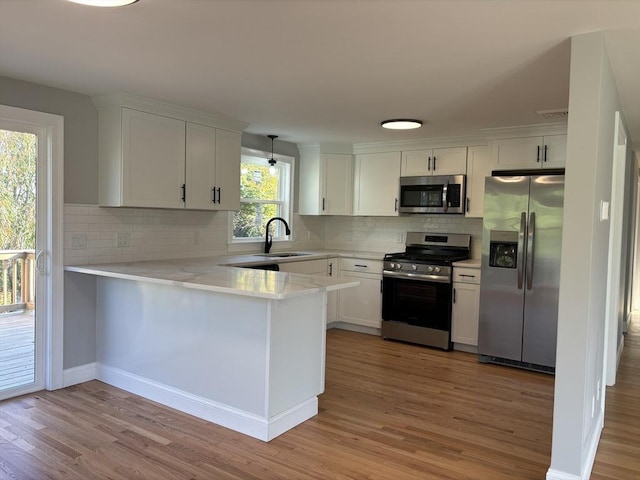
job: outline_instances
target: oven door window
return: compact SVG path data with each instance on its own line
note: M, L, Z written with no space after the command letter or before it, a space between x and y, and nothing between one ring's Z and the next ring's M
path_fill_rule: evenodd
M399 278L383 277L383 319L397 321L419 326L446 331L450 330L451 298L451 284L431 282L419 280L410 280Z
M417 185L413 186L401 186L401 207L442 207L443 205L442 185Z

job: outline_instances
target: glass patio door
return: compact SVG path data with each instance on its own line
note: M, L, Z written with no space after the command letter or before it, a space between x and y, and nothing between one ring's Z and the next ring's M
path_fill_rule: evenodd
M40 313L41 296L46 292L42 285L42 278L46 273L44 253L40 239L46 239L46 224L47 206L46 183L40 179L42 173L46 171L46 145L43 132L36 126L27 126L2 119L0 125L0 205L0 400L44 388L44 322Z

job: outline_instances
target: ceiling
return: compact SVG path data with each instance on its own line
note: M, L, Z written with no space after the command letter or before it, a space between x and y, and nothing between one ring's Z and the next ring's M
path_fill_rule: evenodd
M124 92L210 111L251 123L246 131L260 135L277 134L283 141L302 142L364 143L477 134L484 128L546 123L535 111L568 107L570 36L582 33L603 30L632 141L640 143L640 0L140 0L131 6L119 8L86 7L63 0L0 0L0 75L91 95ZM379 125L382 120L400 117L422 119L426 124L417 131L385 131Z

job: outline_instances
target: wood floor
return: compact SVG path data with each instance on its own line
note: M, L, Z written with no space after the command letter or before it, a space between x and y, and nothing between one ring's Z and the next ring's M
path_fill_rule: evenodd
M34 310L24 312L0 314L0 390L6 389L35 382L35 333Z
M328 331L326 390L320 397L320 414L267 444L148 401L96 381L53 392L40 392L0 402L0 479L123 479L308 480L312 479L423 480L438 479L509 480L544 479L550 462L553 391L553 377L506 367L478 364L474 355L457 352L445 352L391 342L361 334L336 330ZM640 327L628 335L618 383L608 394L605 426L592 480L639 480L640 435L639 392Z

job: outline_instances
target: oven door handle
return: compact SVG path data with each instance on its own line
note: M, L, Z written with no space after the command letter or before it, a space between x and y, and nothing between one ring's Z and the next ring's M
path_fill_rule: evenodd
M518 289L523 289L523 275L525 255L524 248L525 239L526 233L526 212L521 212L520 227L518 235L518 242L517 277L517 283Z
M412 281L426 281L438 283L451 283L450 277L444 276L423 274L400 272L383 270L383 277L396 279L400 278Z

